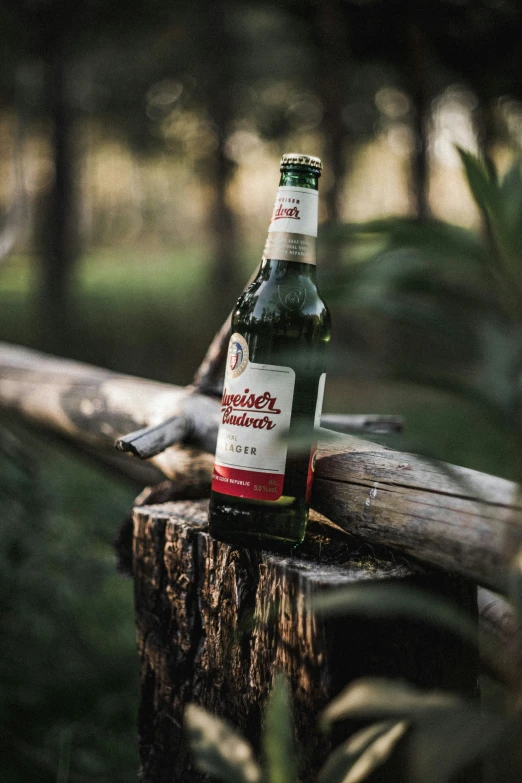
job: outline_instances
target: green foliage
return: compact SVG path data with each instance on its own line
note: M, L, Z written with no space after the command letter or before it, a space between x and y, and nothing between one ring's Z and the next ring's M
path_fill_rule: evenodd
M267 783L294 783L297 779L296 752L292 717L290 692L286 679L278 674L266 708L264 717L263 748L265 779Z
M398 585L391 589L385 584L352 585L319 594L313 599L312 608L327 617L349 614L353 616L371 616L374 620L396 618L429 618L430 622L450 633L457 635L469 644L476 646L478 642L476 626L465 614L441 599L427 593Z
M436 220L420 221L396 218L373 221L366 224L341 227L330 235L336 247L343 248L360 262L347 266L329 293L343 304L364 336L364 356L357 357L367 376L424 385L457 395L481 407L502 431L505 443L511 444L513 473L516 478L522 478L522 434L520 377L522 372L522 177L520 160L516 160L502 179L472 154L459 150L470 189L483 218L484 232L480 234ZM349 373L358 347L352 345L351 353L344 348L336 356L337 369L344 374Z
M367 718L382 720L392 720L407 716L411 719L419 715L423 715L428 711L447 710L454 709L457 699L450 694L436 691L424 692L405 683L378 678L367 678L353 682L323 711L322 718L323 724L327 726L333 722L349 718L357 720Z
M375 754L380 763L384 762L409 726L407 741L407 762L412 780L421 783L449 783L457 773L468 768L504 739L509 729L508 719L493 715L482 715L478 706L452 694L434 691L422 691L404 683L376 678L369 678L354 682L322 713L325 724L342 719L381 719L386 722L374 724L354 736L334 752L325 767L333 772L328 782L363 780L373 768L366 764L355 777L356 765L352 766L350 776L340 777L344 759L351 764L354 743L367 733L368 745L375 734L383 755Z
M396 723L386 721L373 724L366 728L359 731L334 750L319 773L318 778L318 783L356 783L363 780L386 761L406 732L408 727L406 722L402 721Z
M519 321L522 316L522 303L520 298L522 293L522 207L521 199L522 193L522 175L518 159L502 180L498 180L496 172L488 170L481 160L459 148L459 153L463 164L470 189L490 232L488 251L491 265L496 264L503 283L515 287L515 291L509 291L505 284L503 290L504 295L503 304L513 320Z
M133 616L132 583L117 575L112 544L118 522L127 511L136 490L113 483L104 473L61 452L45 440L3 422L0 437L0 495L2 502L0 534L0 729L5 739L2 763L2 780L7 783L37 780L41 783L89 783L131 783L135 778L137 765L136 728L138 673Z
M278 673L265 710L262 739L263 757L262 767L255 761L252 746L223 720L214 716L195 704L189 704L185 711L185 727L197 767L201 770L226 783L292 783L297 782L297 759L295 746L290 693L286 679Z
M249 743L230 727L226 721L213 716L205 710L193 704L189 704L185 711L185 726L198 769L209 774L226 783L256 783L261 780L261 769L254 759L253 751Z

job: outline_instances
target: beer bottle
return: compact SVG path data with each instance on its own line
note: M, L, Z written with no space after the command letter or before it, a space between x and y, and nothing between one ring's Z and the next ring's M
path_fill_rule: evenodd
M285 154L281 161L281 176L260 269L254 281L240 297L233 313L209 512L210 534L219 540L249 546L295 546L303 540L307 523L315 449L313 431L320 418L325 378L326 352L330 336L330 316L316 286L316 246L318 211L318 181L322 168L320 158L298 154Z

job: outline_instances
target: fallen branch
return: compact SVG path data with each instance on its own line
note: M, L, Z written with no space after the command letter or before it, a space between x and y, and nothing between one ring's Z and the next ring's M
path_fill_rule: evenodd
M185 417L191 422L190 437L154 457L147 462L162 472L157 475L186 483L189 479L197 485L210 483L217 429L219 402L211 397L197 393L191 387L185 388L120 374L86 364L57 358L16 346L0 344L0 409L16 413L31 424L51 430L97 456L104 452L111 457L112 464L124 473L136 473L131 457L114 450L115 442L132 430L158 425L173 417Z

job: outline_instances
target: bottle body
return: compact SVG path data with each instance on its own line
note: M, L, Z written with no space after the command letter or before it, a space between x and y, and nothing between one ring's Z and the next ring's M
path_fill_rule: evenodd
M302 542L307 523L315 447L313 425L318 425L325 377L327 348L330 337L330 319L328 311L317 290L314 259L315 245L308 241L310 235L281 231L277 224L273 237L269 237L260 270L254 282L239 298L232 318L232 336L230 340L209 514L210 533L220 540L247 545L290 547ZM279 189L273 219L282 210L285 229L295 213L306 218L306 202L301 212L301 201L287 186ZM272 247L286 258L267 258ZM302 184L302 171L297 169L296 179Z

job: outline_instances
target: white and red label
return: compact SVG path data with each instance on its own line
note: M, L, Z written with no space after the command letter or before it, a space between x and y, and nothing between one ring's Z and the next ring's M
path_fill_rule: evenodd
M302 234L317 237L318 221L318 191L310 188L290 186L280 186L277 191L273 212L269 227L268 232L288 232Z
M264 258L273 258L312 264L316 264L316 241L318 225L318 191L313 189L293 186L280 186L277 192L272 216L268 230L268 235L263 254Z
M212 489L220 493L244 498L275 501L282 496L287 452L286 436L289 430L295 381L295 373L291 368L277 365L260 364L249 361L248 345L242 335L235 333L230 340L221 410L221 419L218 434Z

